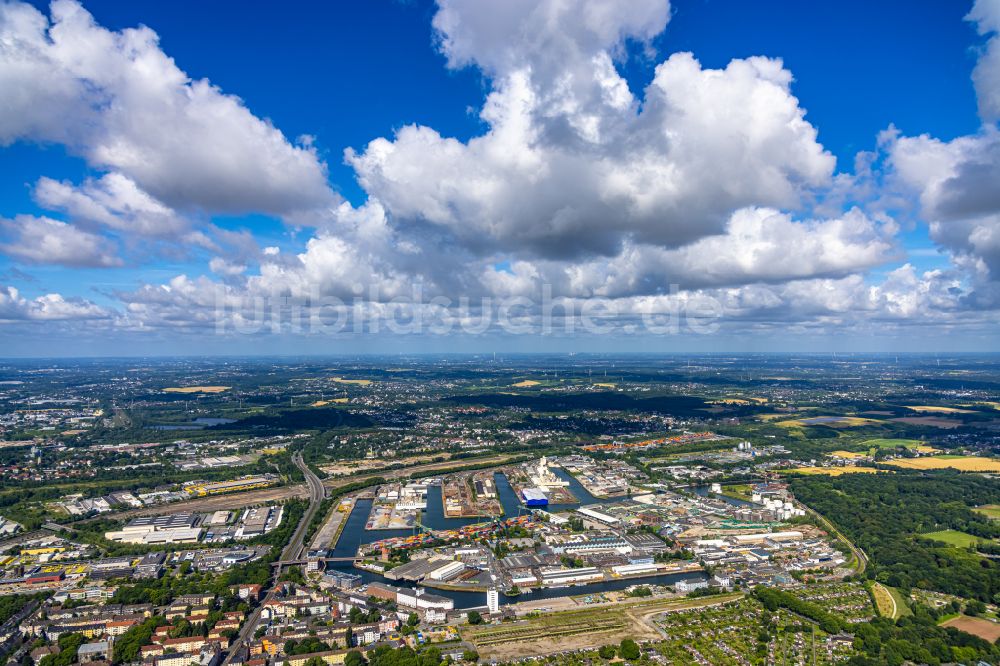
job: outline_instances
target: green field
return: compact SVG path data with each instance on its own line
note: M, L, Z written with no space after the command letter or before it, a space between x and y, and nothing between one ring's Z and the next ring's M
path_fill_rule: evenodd
M984 506L976 508L975 511L984 515L992 519L1000 520L1000 505L984 505Z
M961 548L966 548L979 543L980 539L972 535L962 532L954 530L944 530L940 531L932 532L921 534L922 537L931 539Z
M878 438L863 441L862 445L874 448L899 448L897 447L914 448L924 443L922 441L910 439L901 439Z
M752 496L752 486L748 484L736 484L732 485L722 486L722 494L736 499L740 499L746 501L750 501Z

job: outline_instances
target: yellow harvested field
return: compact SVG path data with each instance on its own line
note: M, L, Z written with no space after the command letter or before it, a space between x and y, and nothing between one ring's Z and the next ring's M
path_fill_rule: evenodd
M208 393L212 394L217 393L221 393L232 388L229 386L189 386L187 387L172 387L163 389L164 392L171 393L185 394L202 393Z
M810 475L824 475L837 476L854 473L877 473L880 471L874 468L855 466L845 466L843 467L801 467L781 471L792 473L798 473Z
M872 591L878 613L880 616L895 619L897 615L896 604L892 596L886 588L881 584L877 582L873 584Z
M764 404L768 402L768 398L756 397L733 397L731 398L722 398L714 399L710 401L713 404L747 405L752 404Z
M923 470L940 469L952 469L969 472L1000 472L1000 459L974 456L929 456L917 458L902 458L886 462L886 464L902 468Z
M926 454L940 453L940 450L934 448L929 446L923 445L918 445L914 450L919 453Z
M311 406L316 407L321 407L326 406L330 404L330 402L326 400L319 400L311 404Z
M370 385L373 381L366 379L347 379L339 377L334 377L331 381L342 384L348 384L364 386Z
M540 384L540 382L532 380L524 380L519 382L511 385L514 387L531 387L536 386Z
M612 383L594 383L593 386L603 388L616 388L616 384Z
M862 458L866 457L866 454L842 450L838 450L830 453L831 456L839 458L848 459L853 459Z
M972 410L941 406L915 405L906 405L905 407L913 411L924 413L973 413Z

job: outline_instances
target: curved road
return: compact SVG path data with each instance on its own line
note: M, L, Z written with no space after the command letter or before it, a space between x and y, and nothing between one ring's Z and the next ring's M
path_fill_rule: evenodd
M866 554L843 534L840 530L836 528L830 520L818 512L799 501L800 504L805 507L808 512L814 516L825 525L828 531L846 544L855 556L857 563L858 574L863 573L867 567L868 563L868 558Z
M897 619L899 615L899 611L897 603L894 596L885 586L878 582L874 582L873 586L882 590L884 594L888 597L892 604L892 611L890 617L892 619Z
M299 559L304 549L303 539L306 531L321 503L326 497L326 489L321 480L304 462L300 453L294 453L291 460L304 474L309 491L309 499L310 503L288 545L282 553L282 559Z

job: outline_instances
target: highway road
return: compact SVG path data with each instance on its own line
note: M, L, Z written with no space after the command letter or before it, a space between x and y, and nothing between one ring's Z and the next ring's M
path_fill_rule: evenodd
M309 492L309 504L290 540L281 553L279 562L299 560L305 554L304 537L307 529L320 505L325 498L327 491L319 477L304 462L299 452L292 455L292 462L303 472ZM251 641L260 623L262 609L266 602L274 599L276 591L276 582L282 574L284 566L280 564L272 569L272 579L260 604L255 607L245 622L222 663L222 666L229 666L232 658L239 649Z
M311 521L322 501L326 498L327 492L322 480L304 463L300 453L295 453L292 457L293 463L303 472L308 486L310 503L288 545L282 553L282 560L299 559L304 553L305 546L303 542L305 533Z

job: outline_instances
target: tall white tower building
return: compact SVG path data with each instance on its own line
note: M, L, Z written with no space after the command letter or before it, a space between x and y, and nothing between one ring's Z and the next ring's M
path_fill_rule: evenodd
M496 614L499 610L499 595L498 590L494 587L492 587L487 590L487 606L490 614Z

